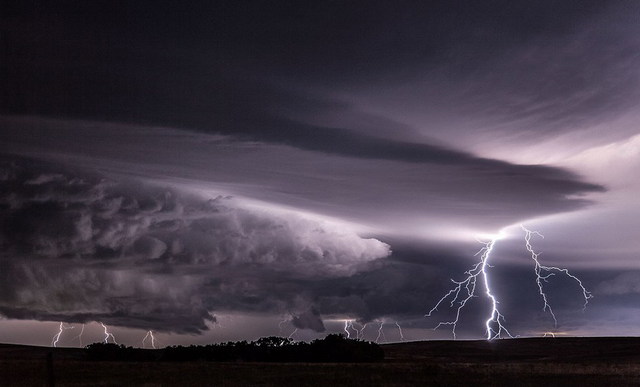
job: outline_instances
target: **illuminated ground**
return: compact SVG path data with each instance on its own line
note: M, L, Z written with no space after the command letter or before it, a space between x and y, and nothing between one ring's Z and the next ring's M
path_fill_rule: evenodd
M196 362L192 363L151 363L91 362L83 359L83 351L76 349L0 345L0 384L4 386L47 386L48 379L46 358L49 352L53 352L53 368L56 386L109 386L132 385L157 386L244 385L281 386L319 386L324 385L371 386L380 385L403 386L421 385L426 386L469 386L476 385L519 386L599 386L606 385L627 386L640 385L640 338L547 338L543 339L515 339L487 341L439 341L404 343L384 345L386 360L382 363L363 364L223 363Z

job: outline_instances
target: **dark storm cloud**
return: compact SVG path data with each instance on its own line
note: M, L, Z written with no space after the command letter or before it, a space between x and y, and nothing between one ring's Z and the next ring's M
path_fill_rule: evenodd
M466 244L477 230L491 232L523 219L584 208L589 202L582 195L604 191L603 187L560 167L514 164L466 151L496 132L500 143L568 133L632 109L638 98L637 5L630 2L508 1L356 2L193 1L186 4L158 2L4 2L0 14L0 113L7 115L0 120L0 151L5 156L0 184L1 314L13 318L75 322L97 320L114 325L181 332L200 332L215 320L211 313L289 314L294 327L323 331L323 316L371 321L386 316L422 316L449 284L448 278L467 270L476 246ZM394 248L389 258L389 245L304 217L311 212L355 223ZM511 287L502 289L506 309L522 311L520 282L531 280L529 271L505 276ZM602 293L635 292L632 275L601 284ZM259 200L265 206L289 206L298 216L246 206L243 199ZM530 282L528 302L538 301L534 282ZM428 241L416 248L405 240L414 238ZM211 195L218 189L234 197ZM65 166L78 164L89 172ZM39 161L14 157L22 154Z
M228 311L264 314L289 314L294 327L321 332L323 328L322 316L344 316L366 322L389 315L402 316L421 315L450 282L439 280L448 266L453 274L465 271L476 247L458 243L454 248L444 243L411 247L400 239L390 242L399 249L387 260L376 260L389 254L388 245L294 215L271 213L245 207L233 198L211 196L208 200L183 189L123 181L61 165L14 157L4 157L0 189L2 214L1 234L3 275L0 311L9 318L79 322L97 320L111 325L180 332L199 332L207 329L212 314Z
M553 0L531 3L507 1L480 3L472 1L404 2L334 1L306 4L293 1L210 2L194 1L187 7L176 3L100 1L89 4L75 1L52 5L42 2L5 4L3 19L8 27L25 29L23 36L10 36L6 39L25 39L32 47L12 47L13 50L39 50L60 60L94 64L100 59L125 60L124 65L155 52L169 58L181 55L206 59L214 71L233 66L272 73L347 79L398 70L398 66L417 66L443 60L447 54L474 56L483 55L494 56L490 51L524 43L541 35L552 37L571 30L577 25L620 2L583 1L578 4ZM110 56L123 53L131 56L126 58ZM55 52L58 47L69 51ZM65 58L70 51L76 54ZM77 48L89 49L80 52Z
M541 34L519 46L512 47L483 62L476 63L474 67L451 83L452 89L445 100L459 100L461 105L454 109L459 115L482 117L488 121L487 126L506 125L506 132L520 132L536 136L553 135L574 130L583 130L591 125L612 119L636 106L640 97L638 89L640 57L637 52L640 44L635 30L638 8L629 4L625 7L613 7L600 16L593 15L582 24L578 23L564 33L556 35Z
M382 90L395 81L412 82L420 86L409 96L429 110L449 111L452 118L475 116L511 121L534 117L541 130L558 130L560 121L573 120L574 127L581 120L628 107L635 88L628 75L636 63L632 44L621 31L598 25L587 37L575 31L624 3L542 1L535 4L501 1L485 4L469 1L389 4L382 2L324 2L316 4L259 1L240 4L233 2L196 2L187 7L164 4L106 2L87 4L73 2L56 7L38 4L8 6L2 17L4 53L0 107L3 112L156 124L231 134L337 154L425 162L487 162L464 153L433 145L383 140L339 123L331 127L306 123L310 117L357 109L332 94ZM378 130L388 138L396 130L387 119ZM449 130L446 122L425 123L435 133ZM534 121L514 130L529 131Z
M210 312L221 308L276 312L286 310L298 292L293 287L288 294L268 289L277 273L281 280L295 278L344 276L354 272L357 266L388 255L388 246L376 240L360 238L352 233L334 230L323 224L293 215L276 215L243 208L228 197L200 198L173 189L118 182L104 177L54 165L15 158L3 162L0 186L2 283L1 311L6 317L74 321L94 320L125 326L187 332L203 331ZM299 315L300 323L307 320L313 330L319 327L304 313Z

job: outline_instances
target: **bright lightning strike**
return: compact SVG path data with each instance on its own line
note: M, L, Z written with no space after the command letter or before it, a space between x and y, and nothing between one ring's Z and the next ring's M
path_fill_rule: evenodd
M350 334L349 328L352 328L353 321L351 320L345 320L344 331L346 333L348 340L351 336L351 332Z
M344 329L343 329L347 336L347 338L351 338L352 332L353 330L355 333L355 338L358 339L363 339L364 333L364 329L366 328L367 324L367 323L361 324L363 323L357 323L353 320L345 320L345 324ZM361 326L360 330L356 326L356 324Z
M51 347L57 347L57 345L64 330L74 329L76 327L72 326L64 326L64 322L60 322L59 327L59 331L53 336L51 345L53 346Z
M460 317L461 312L468 301L476 295L476 287L479 276L484 284L486 296L490 299L492 306L491 314L485 323L487 335L487 339L499 338L504 334L513 337L503 324L505 318L500 312L498 308L498 301L491 291L486 268L491 267L488 262L495 243L499 237L497 237L488 242L482 242L485 246L474 255L480 255L480 261L473 266L470 270L466 271L467 277L462 281L451 280L456 286L441 298L437 303L425 316L430 317L445 300L452 296L450 307L454 307L455 303L459 304L456 310L455 318L451 321L441 322L433 329L437 329L444 325L448 325L452 326L452 330L453 338L456 339L456 330Z
M554 326L557 326L557 320L552 308L549 303L543 288L543 282L547 282L548 278L556 274L554 272L560 272L577 282L577 283L581 289L584 300L583 309L585 311L589 299L593 297L590 292L586 290L580 279L571 274L568 269L551 266L545 266L539 263L539 254L534 251L531 242L531 238L536 235L543 238L543 235L536 231L532 231L521 225L521 227L525 233L525 246L535 264L534 270L536 275L536 281L540 295L544 303L543 311L549 311L554 321Z
M449 299L451 309L457 304L455 318L450 321L440 322L434 329L447 325L452 326L453 339L456 339L456 330L462 310L470 299L476 296L477 282L480 276L484 286L485 294L490 301L492 306L490 315L485 323L487 338L489 340L506 336L513 337L504 325L505 318L498 308L499 302L491 290L487 269L491 267L489 263L490 256L496 242L501 236L497 236L488 242L480 242L485 245L476 255L480 255L480 261L469 270L464 273L468 276L462 281L451 280L456 286L443 296L425 316L430 317L442 303ZM567 269L543 265L538 261L539 254L534 251L531 240L534 235L544 237L539 232L529 230L521 225L525 235L524 239L526 248L535 264L536 283L544 304L543 311L548 311L557 326L557 320L543 287L543 282L547 282L549 278L559 272L564 274L575 281L581 288L584 300L583 310L587 307L588 301L593 296L586 289L580 279L570 273Z
M108 343L109 338L111 338L112 339L113 343L117 344L117 342L113 334L109 332L107 326L101 322L100 323L104 330L105 335L104 342L105 344Z
M147 339L150 339L150 344L153 349L156 349L155 340L155 338L152 331L150 330L146 333L145 337L142 340L142 344L143 348L145 348Z

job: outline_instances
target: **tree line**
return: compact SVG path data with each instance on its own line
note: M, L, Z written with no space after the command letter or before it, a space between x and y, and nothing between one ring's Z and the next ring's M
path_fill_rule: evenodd
M380 346L371 342L346 338L339 334L330 334L324 338L306 342L297 342L290 339L276 336L264 337L252 342L242 341L206 345L172 346L155 350L144 349L109 343L96 343L88 345L85 349L90 360L105 361L157 361L178 362L182 361L259 362L376 362L384 359L384 352Z

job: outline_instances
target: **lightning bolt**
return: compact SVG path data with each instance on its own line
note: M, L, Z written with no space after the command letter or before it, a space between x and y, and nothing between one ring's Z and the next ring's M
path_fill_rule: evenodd
M551 332L545 332L543 336L544 337L551 337L555 338L555 336L556 338L555 333Z
M364 336L364 329L366 328L367 324L367 323L361 324L363 323L358 323L354 320L345 320L345 324L344 329L343 329L347 336L347 338L351 338L352 331L355 331L355 338L358 339L362 339ZM361 327L360 329L356 328L356 324L360 325Z
M51 347L57 347L57 345L64 330L74 329L76 327L72 326L67 326L65 327L63 322L60 322L59 327L59 331L53 336L51 345L53 346Z
M292 339L295 334L297 333L298 329L299 328L295 328L293 332L287 337L290 339Z
M364 331L368 324L369 323L364 323L363 325L362 323L362 328L359 330L356 329L358 333L357 335L357 339L364 339Z
M279 329L279 336L282 336L285 325L289 323L293 325L293 319L293 318L291 314L289 318L285 317L280 321L278 325ZM294 326L293 327L294 329L287 337L291 340L295 334L296 334L298 330L299 329Z
M402 328L401 327L400 325L396 320L395 325L397 326L399 333L401 341L405 341L405 339Z
M484 244L484 247L477 252L475 256L480 255L480 261L473 265L471 269L466 271L467 276L464 280L460 281L451 280L456 286L443 296L429 312L425 316L430 317L444 301L451 297L450 307L453 307L457 303L455 318L451 321L440 322L434 329L434 330L446 325L452 326L452 332L454 340L456 339L456 330L462 310L470 299L476 296L476 291L478 279L480 276L485 289L486 296L490 299L492 307L490 316L485 323L487 339L499 338L504 334L513 337L503 324L504 318L498 308L498 302L495 296L491 292L487 270L490 266L489 261L490 256L496 241L501 237L499 236L487 242L479 242Z
M346 333L348 340L351 336L351 332L350 334L349 328L353 328L353 321L351 320L345 320L344 331Z
M74 339L78 339L79 341L80 347L83 347L83 343L82 338L85 328L85 324L82 324L82 326L80 332Z
M145 348L146 343L147 339L150 339L151 348L156 349L155 342L155 338L151 329L146 334L142 340L142 347Z
M487 242L481 242L485 246L474 255L480 255L480 261L464 273L468 276L462 281L450 280L455 284L454 288L444 295L425 316L429 317L436 311L441 304L450 299L450 308L454 308L457 303L455 316L453 320L438 323L434 330L446 325L452 326L452 332L454 340L456 339L456 330L462 310L470 299L476 296L477 283L480 276L486 296L491 302L491 313L485 323L487 340L508 336L514 338L504 325L505 319L498 307L499 303L496 297L491 291L487 268L491 267L489 260L495 244L499 236ZM535 252L531 243L532 236L544 237L539 232L530 230L521 225L522 229L525 233L525 247L535 264L534 269L539 293L544 303L543 310L549 312L557 327L557 320L543 287L543 283L547 283L549 278L557 273L562 273L577 282L581 289L584 300L583 310L587 307L588 301L593 296L586 289L580 279L570 273L568 269L542 265L539 261L539 253Z
M280 321L278 325L279 331L279 335L281 336L283 332L283 328L285 324L287 324L290 320L286 318L284 318L284 319Z
M387 341L385 336L384 333L383 328L384 324L384 320L381 320L379 325L377 337L375 341L377 343L379 343L381 338L383 338L385 342Z
M107 326L101 322L100 323L104 330L105 335L104 342L105 344L108 343L109 338L111 338L113 342L113 343L118 344L113 334L109 332Z
M557 319L549 302L543 288L543 282L548 282L548 279L557 272L563 273L577 283L581 289L584 300L583 311L586 309L589 299L593 297L589 291L587 291L580 279L570 273L568 269L551 266L541 265L538 258L540 254L535 252L531 243L531 238L534 236L538 236L544 238L542 234L536 231L531 231L522 225L520 226L525 233L525 246L535 264L534 270L536 275L536 281L540 295L544 303L543 310L549 312L554 321L554 326L557 326Z

